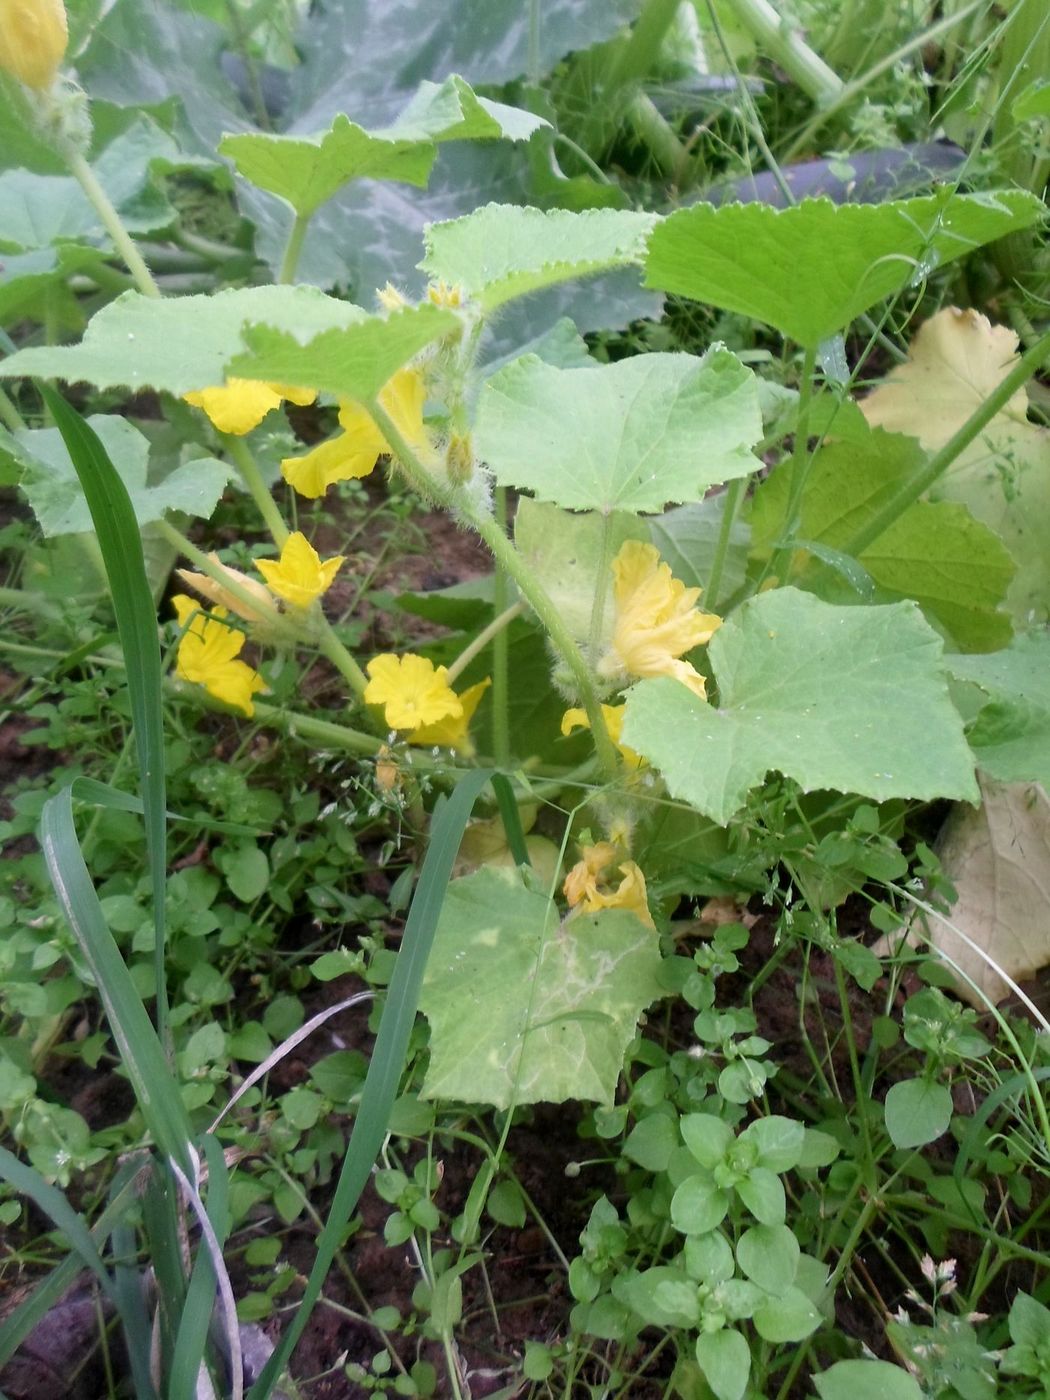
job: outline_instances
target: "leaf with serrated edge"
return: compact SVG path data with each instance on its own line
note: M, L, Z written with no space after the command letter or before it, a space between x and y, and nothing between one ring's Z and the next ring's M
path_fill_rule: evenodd
M641 261L647 235L659 220L657 215L619 210L589 210L580 213L558 209L543 211L534 208L489 204L462 218L428 225L425 232L426 254L420 266L431 278L462 286L487 312L516 297L560 282Z
M547 120L523 109L478 96L464 78L453 74L440 84L424 80L408 105L389 128L375 135L404 139L412 137L434 141L501 139L527 141L534 131L550 125Z
M134 393L148 387L178 395L223 383L228 363L245 348L244 326L256 321L304 338L334 327L345 328L368 318L361 308L328 296L310 287L265 286L158 300L128 291L97 313L79 345L68 347L30 347L0 361L0 377L35 376L90 383L99 388L124 388Z
M1006 598L1017 622L1045 621L1050 614L1050 570L1045 543L1050 536L1050 431L1027 420L1028 398L1023 387L960 455L930 495L965 505L998 536L1019 566ZM908 363L898 367L860 404L870 424L915 437L928 452L942 448L1016 364L1018 338L1009 328L994 325L976 311L947 308L921 325L911 346Z
M139 526L163 519L166 511L177 510L193 516L210 517L229 477L228 468L214 459L189 462L175 468L155 487L146 486L149 442L132 424L120 416L95 415L86 420L98 435L128 492ZM29 468L21 484L45 537L94 530L84 494L58 429L23 430L15 435Z
M622 740L661 771L670 793L724 824L743 804L749 791L775 769L807 791L824 788L885 800L891 797L976 799L978 790L960 716L950 701L941 668L943 644L913 603L857 608L832 606L796 589L782 588L755 597L721 627L709 645L709 660L719 691L717 709L669 677L642 681L628 695Z
M882 299L921 279L925 273L1008 233L1028 227L1042 217L1042 201L1022 190L959 195L948 189L933 196L886 203L834 205L829 199L807 200L781 211L758 203L714 206L701 204L673 213L652 233L646 264L646 285L747 315L775 327L801 344L814 347Z
M374 398L392 375L425 346L457 329L460 323L455 314L428 303L384 316L365 317L347 328L324 332L305 343L293 332L274 330L270 325L248 326L243 333L249 351L230 361L229 374L283 383L304 384L343 398L362 400Z
M234 162L239 174L261 189L282 198L302 217L308 217L351 179L365 177L397 181L425 188L436 153L436 145L427 139L376 136L343 116L337 116L328 132L316 137L248 133L223 137L219 152Z
M559 1102L572 1098L611 1103L625 1053L643 1009L664 994L658 983L660 958L657 936L626 910L610 910L577 917L559 926L557 909L545 895L526 888L517 871L484 869L449 884L419 1004L431 1026L430 1060L422 1096L507 1107L510 1103Z
M482 386L475 437L478 450L500 483L528 489L540 498L577 510L656 512L670 503L698 501L711 486L751 473L760 465L750 451L763 435L755 378L729 351L715 348L703 357L656 353L589 368L562 369L530 356L520 357Z
M987 650L1007 644L1012 631L1008 614L999 610L1015 572L1013 561L998 537L958 503L920 501L909 508L860 556L859 563L887 594L914 598L965 650ZM877 430L824 445L816 455L806 475L799 538L839 549L876 514L899 486L923 464L924 456L914 438ZM761 558L771 550L785 526L793 463L785 463L764 480L754 495L751 518L755 551ZM829 576L812 556L793 577L803 586L822 593Z

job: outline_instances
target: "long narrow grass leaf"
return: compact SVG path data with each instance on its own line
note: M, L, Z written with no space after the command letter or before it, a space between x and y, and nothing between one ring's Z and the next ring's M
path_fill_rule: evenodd
M4 1367L36 1325L62 1299L84 1265L79 1253L70 1252L0 1324L0 1370ZM110 1190L109 1203L89 1232L96 1249L100 1249L104 1242L117 1227L135 1201L133 1184L142 1169L140 1161L129 1160L119 1167ZM118 1269L114 1268L114 1281L118 1310L124 1319L124 1311L121 1305ZM147 1392L143 1392L143 1400L151 1400Z
M494 773L492 777L492 784L506 835L508 846L517 865L531 865L518 805L510 781L504 773Z
M477 796L493 774L479 769L462 777L447 799L435 807L428 846L389 987L356 1118L325 1227L318 1241L317 1254L299 1308L249 1394L249 1400L267 1400L302 1334L385 1137L417 1011L420 988L456 855Z
M222 1231L221 1236L191 1180L183 1175L176 1164L172 1163L172 1169L200 1225L202 1237L200 1248L202 1255L206 1255L210 1266L200 1274L210 1282L205 1318L210 1321L214 1299L214 1291L217 1284L224 1314L229 1355L230 1385L228 1393L232 1400L243 1400L243 1370L236 1305L229 1276L224 1264L222 1247L229 1224L225 1190L226 1168L220 1151L209 1156L210 1177L213 1172L220 1183L214 1215ZM172 1388L169 1400L192 1400L193 1390L177 1394ZM188 1294L183 1314L183 1321L191 1300ZM194 1306L199 1308L201 1300L196 1295L193 1299ZM200 1360L204 1361L202 1347ZM182 1329L180 1325L180 1342L182 1338Z
M198 1378L208 1350L208 1341L214 1310L216 1287L222 1276L225 1282L220 1287L224 1297L232 1292L221 1252L230 1228L228 1205L228 1172L220 1143L210 1134L206 1134L202 1141L208 1168L207 1206L200 1201L198 1192L192 1206L198 1215L205 1209L214 1234L214 1251L206 1237L198 1249L178 1327L167 1390L167 1400L193 1400L198 1392ZM226 1351L233 1371L235 1351L239 1368L239 1337L234 1313L232 1326L234 1335L230 1337L230 1322L227 1316Z
M165 973L165 935L166 831L161 659L154 600L148 580L139 528L127 490L94 430L51 388L41 383L40 391L62 436L83 489L96 532L107 576L126 667L140 776L153 897L155 928L155 1017L162 1044L166 1035L167 1001Z
M95 1242L83 1219L70 1205L63 1193L49 1182L33 1167L22 1162L5 1148L0 1147L0 1175L21 1194L29 1198L64 1234L84 1265L94 1273L109 1298L114 1296L113 1280L104 1265Z
M71 789L68 785L46 802L40 818L40 839L48 871L60 905L94 976L112 1033L150 1133L163 1154L176 1161L192 1176L191 1130L187 1114L158 1037L109 928L83 858L74 825Z

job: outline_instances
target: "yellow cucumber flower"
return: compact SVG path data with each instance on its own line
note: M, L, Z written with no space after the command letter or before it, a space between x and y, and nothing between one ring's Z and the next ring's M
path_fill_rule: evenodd
M469 725L485 692L491 684L491 678L470 687L458 696L462 709L461 715L449 716L437 722L419 726L408 735L408 742L414 745L447 747L468 758L474 756L475 747L469 733Z
M28 87L40 91L50 88L65 55L68 39L67 15L62 0L0 0L0 70L6 71Z
M394 654L383 654L369 662L366 669L370 679L363 694L366 704L384 704L386 723L393 729L414 730L437 723L447 718L460 718L464 706L448 684L446 666L434 667L431 660L409 653L399 657Z
M607 869L617 861L618 847L609 841L582 848L581 859L570 871L564 882L563 891L572 911L579 913L594 913L604 909L623 908L633 913L648 927L655 928L648 906L645 878L637 864L631 861L620 862L617 867L623 877L615 889L609 890L603 877Z
M186 402L203 410L216 428L221 432L242 436L254 429L284 398L301 407L313 403L317 391L248 379L231 377L222 385L186 393L183 397Z
M223 607L249 623L264 623L267 619L266 614L252 608L211 576L186 569L178 569L177 572L182 581L193 588L212 603ZM264 609L274 609L275 601L269 590L255 578L221 563L216 553L212 553L207 557L223 574L258 601Z
M328 590L344 560L344 556L335 556L323 562L302 533L294 532L289 536L282 549L279 561L260 559L255 563L273 592L296 608L306 608Z
M601 709L610 738L627 764L633 767L639 767L644 763L644 759L632 749L621 742L621 737L625 704L609 705L602 703ZM571 708L564 713L561 724L561 734L566 737L579 728L591 728L586 711L582 708Z
M320 445L302 456L284 459L281 464L283 477L300 495L312 499L322 496L330 485L340 481L361 478L370 474L380 456L391 450L378 427L366 410L355 401L346 401L340 405L339 422L343 430L339 436ZM425 385L420 370L408 368L398 371L379 392L378 401L392 419L403 437L414 447L426 447L427 441L422 415L426 396Z
M172 599L183 633L178 646L176 673L179 678L202 686L217 699L241 711L249 717L254 713L252 694L265 688L265 683L255 670L245 662L236 659L244 644L244 635L221 620L228 615L225 608L217 607L212 617L203 616L196 601L185 595L177 595Z
M695 606L702 590L688 587L673 577L670 567L660 559L658 550L650 544L630 539L624 543L613 562L615 622L611 649L598 665L599 675L624 685L626 679L667 675L678 679L700 698L705 696L704 678L688 663L678 658L694 647L707 642L722 623L718 616L698 612Z

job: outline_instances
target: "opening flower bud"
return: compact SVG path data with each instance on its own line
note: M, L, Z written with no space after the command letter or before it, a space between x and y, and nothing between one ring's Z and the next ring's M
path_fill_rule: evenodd
M25 85L36 90L45 90L50 87L65 55L68 39L67 17L63 0L0 0L0 69L9 73Z

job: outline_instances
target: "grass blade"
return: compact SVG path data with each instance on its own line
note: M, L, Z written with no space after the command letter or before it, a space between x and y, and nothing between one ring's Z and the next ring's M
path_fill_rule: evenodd
M49 874L60 905L94 977L112 1032L150 1133L163 1155L177 1162L189 1178L193 1178L192 1133L188 1117L159 1040L108 925L84 861L74 824L71 786L67 786L45 803L40 820L40 839Z
M249 1400L267 1400L303 1331L384 1140L417 1011L420 988L456 855L476 798L493 773L479 769L462 777L448 798L435 807L429 843L392 976L356 1118L328 1218L318 1242L317 1254L299 1309L249 1394Z
M167 1001L165 967L165 792L161 658L154 601L147 576L139 528L127 490L96 433L49 385L38 386L62 436L86 497L104 563L126 666L143 801L155 920L155 1018L162 1045L167 1031Z
M112 1278L103 1263L92 1235L81 1216L75 1212L59 1189L52 1185L33 1167L21 1161L4 1148L0 1146L0 1174L21 1194L29 1198L66 1236L72 1248L85 1266L95 1274L107 1296L114 1300L114 1286Z

